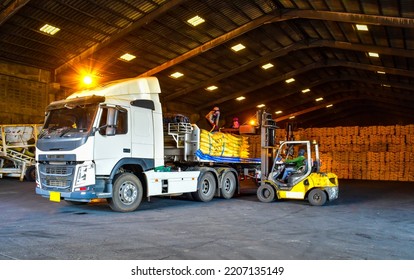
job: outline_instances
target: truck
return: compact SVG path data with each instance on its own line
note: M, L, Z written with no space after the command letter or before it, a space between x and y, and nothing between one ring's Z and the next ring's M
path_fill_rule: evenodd
M128 212L136 210L144 197L188 194L195 200L205 202L209 201L214 197L231 198L240 189L239 174L247 175L252 170L259 168L260 162L233 156L218 156L203 154L201 150L201 135L203 131L195 125L181 120L165 123L159 96L161 91L157 77L144 77L115 81L93 89L76 92L62 100L52 102L46 109L45 121L36 143L36 193L55 202L66 201L73 204L87 203L95 199L106 199L113 211Z
M243 144L230 142L235 136L227 134L212 134L178 116L174 118L165 118L159 97L161 90L157 77L145 77L114 81L93 89L76 92L62 100L52 102L46 109L45 121L36 141L36 193L54 202L64 201L74 204L83 204L98 199L106 199L112 210L120 212L131 212L138 208L143 198L149 199L154 196L173 196L185 194L197 201L207 202L216 197L230 199L240 191L241 180L252 179L259 188L258 196L260 201L271 201L276 198L275 193L283 187L271 182L269 173L275 147L275 135L276 123L272 119L270 114L263 111L257 113L260 131L260 158L249 157L244 153L238 152ZM324 192L328 189L338 187L335 177L331 185L323 185L327 180L299 189L303 192L302 199L308 199L308 192L317 187ZM289 185L291 193L296 192L295 185L303 183L313 172L305 172L293 185ZM215 136L219 136L219 151L213 151L210 141ZM280 198L284 197L282 192L277 192ZM336 196L330 195L328 199L333 200ZM324 178L332 175L320 174Z

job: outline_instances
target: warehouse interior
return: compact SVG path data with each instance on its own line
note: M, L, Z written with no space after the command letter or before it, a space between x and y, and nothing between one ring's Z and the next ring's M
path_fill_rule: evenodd
M274 233L267 225L266 217L255 212L261 223L259 228L270 235L257 241L256 251L250 255L248 242L233 255L229 253L238 243L213 245L207 232L205 254L192 249L201 245L181 221L173 227L175 231L193 236L190 243L183 245L178 240L165 238L152 228L144 228L139 231L144 235L146 230L159 239L150 244L147 253L139 256L125 247L126 255L115 249L115 255L109 255L100 247L100 256L85 251L77 256L74 249L36 251L38 245L30 242L31 250L27 255L16 253L21 259L124 259L233 259L414 259L406 244L412 244L412 225L408 214L412 209L412 186L414 172L414 1L394 0L94 0L6 0L0 2L0 125L28 125L35 127L43 124L46 107L53 101L64 99L76 91L88 89L116 80L138 77L157 77L161 87L160 97L163 113L182 114L202 128L206 128L205 115L214 107L220 107L222 128L229 128L234 117L247 125L256 115L258 110L269 112L277 124L276 141L285 140L288 128L292 128L295 140L313 140L318 142L323 172L332 172L351 186L343 192L351 196L332 204L333 214L328 220L334 225L334 216L344 214L342 232L321 218L327 208L307 210L309 205L282 204L283 211L307 213L301 222L317 231L309 222L314 214L321 223L335 233L343 247L336 253L337 243L329 243L330 252L325 255L322 249L301 252L294 238L289 239L292 250L284 249L281 244L269 243ZM21 219L34 214L45 215L53 220L61 215L71 215L70 225L78 225L76 219L82 215L92 224L93 217L110 215L106 204L83 205L75 210L74 206L37 206L38 201L30 201L18 214ZM195 224L206 217L184 214L185 206L197 213L197 208L180 200L161 200L160 205L154 212L145 211L154 207L148 199L137 223L146 217L168 233L165 220L174 221L174 212ZM202 210L211 215L205 222L226 227L225 220L234 217L228 213L224 216L203 205ZM401 206L375 203L391 193L387 187L389 181L403 195L394 198ZM16 181L0 177L15 203L21 196L28 200L34 199L29 193L13 193ZM253 225L254 216L235 218L234 225L247 240L261 233L240 228L236 224L246 218ZM371 234L366 234L363 227L382 213L386 216L379 227L370 226ZM166 253L156 245L164 242L184 249ZM0 254L0 259L11 259L13 249L11 243ZM379 230L384 230L386 236L398 235L389 247ZM395 232L385 224L402 216L405 220L395 225ZM111 216L111 222L129 226L126 216L118 220ZM311 248L320 240L311 235L305 248ZM259 156L262 143L258 140L250 145ZM358 237L356 243L347 248L350 233ZM204 227L196 228L193 233L204 238ZM287 217L271 209L279 221ZM256 207L247 205L242 209L249 213ZM362 197L358 197L359 181L363 186ZM276 255L271 249L281 250L287 255ZM264 212L267 205L260 204L257 209ZM357 204L371 207L365 212ZM369 251L362 248L367 241L370 245ZM291 233L287 230L282 233L287 239ZM240 201L253 202L249 196ZM98 225L99 230L106 231L106 226ZM222 201L215 201L216 207L221 207ZM269 248L260 254L260 246ZM0 238L7 238L5 228ZM4 214L12 211L3 206ZM298 222L292 218L286 225ZM69 236L77 235L68 228ZM354 222L357 226L356 230L350 230ZM65 246L69 247L70 239L65 240ZM146 242L136 236L136 242ZM167 217L159 219L158 212ZM11 215L5 219L12 224ZM34 182L24 182L26 187ZM18 229L23 236L25 229ZM30 207L37 209L32 214Z
M305 1L248 0L230 1L154 1L2 1L0 23L0 124L43 123L44 108L52 101L64 98L76 91L114 80L136 77L156 76L161 83L163 112L185 114L202 128L205 124L204 115L216 105L221 109L221 125L228 128L233 117L238 117L241 123L248 123L260 108L272 114L278 125L278 140L284 140L286 125L293 125L297 138L311 137L319 141L327 168L341 174L340 178L361 179L386 179L412 181L412 171L406 163L414 161L412 152L413 94L414 3L407 1L344 1ZM89 74L93 84L83 84L83 78ZM56 34L42 32L45 26Z

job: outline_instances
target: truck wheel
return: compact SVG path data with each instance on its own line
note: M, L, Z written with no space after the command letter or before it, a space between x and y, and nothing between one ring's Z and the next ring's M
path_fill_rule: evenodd
M228 199L232 198L235 192L237 183L235 176L232 172L227 172L224 176L222 181L221 192L222 196L226 199Z
M326 194L323 190L315 188L316 189L312 189L308 195L308 200L311 205L316 206L321 206L325 204L327 199L327 195Z
M114 180L112 198L108 200L110 206L112 210L119 212L130 212L136 210L140 204L142 199L143 193L143 189L142 184L138 177L131 173L123 173L116 176Z
M265 184L267 185L262 185L258 188L257 192L257 196L260 201L263 202L268 203L274 201L276 196L275 195L275 190L272 186Z
M30 165L32 166L27 167L25 173L25 177L27 181L34 182L36 179L36 169L35 165Z
M213 199L214 196L216 191L217 186L216 181L214 176L211 172L207 172L203 174L202 174L198 182L197 191L192 193L193 197L196 201L207 202Z

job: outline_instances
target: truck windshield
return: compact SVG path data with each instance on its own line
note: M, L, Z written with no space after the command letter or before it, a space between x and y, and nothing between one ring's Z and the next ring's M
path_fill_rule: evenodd
M92 126L95 115L98 108L98 104L89 104L85 105L67 106L61 108L53 109L48 111L42 133L49 134L55 131L58 133L66 133L70 131L75 132L88 132Z

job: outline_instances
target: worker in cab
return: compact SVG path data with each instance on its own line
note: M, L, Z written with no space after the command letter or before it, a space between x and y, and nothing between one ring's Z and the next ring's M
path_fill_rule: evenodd
M281 179L281 181L285 181L287 178L291 173L299 170L304 166L306 158L305 155L305 151L304 149L300 149L298 153L298 156L292 159L287 159L284 161L285 165L285 167L283 175Z
M212 127L210 131L211 132L215 131L219 131L219 124L220 112L219 107L214 107L205 117L211 126Z

